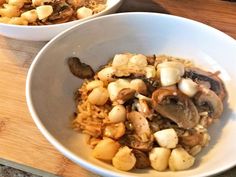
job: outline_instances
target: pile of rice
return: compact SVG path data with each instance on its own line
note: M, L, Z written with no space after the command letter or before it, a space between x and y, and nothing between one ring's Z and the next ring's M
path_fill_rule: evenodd
M102 138L102 133L104 127L108 121L108 114L112 108L111 102L108 101L105 105L101 106L97 106L93 104L89 103L88 98L89 92L86 88L89 80L85 80L80 89L78 89L79 97L77 107L77 115L73 121L73 128L78 131L90 136L88 143L94 147ZM205 127L207 127L208 121L211 121L206 113L200 114L201 118L200 124L194 130L202 134L202 141L200 145L195 146L191 148L187 146L184 147L190 154L195 155L200 151L202 147L207 145L210 139L210 137ZM159 129L173 128L177 132L178 136L190 136L193 130L186 130L184 131L176 125L170 124L170 122L163 121L161 118L158 120ZM155 59L157 64L167 61L177 61L183 63L187 67L193 66L193 63L191 61L164 55L157 56L148 56L148 59ZM98 79L96 74L93 79ZM112 65L108 63L105 67Z

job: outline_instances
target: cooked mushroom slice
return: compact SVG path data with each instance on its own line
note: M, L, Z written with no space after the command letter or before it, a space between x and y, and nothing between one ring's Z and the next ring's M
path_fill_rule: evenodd
M216 119L220 118L221 115L223 111L223 104L220 98L214 92L209 89L205 88L202 89L202 90L195 95L194 100L197 107L201 112L206 111L207 111L211 118Z
M197 132L193 132L191 133L187 136L181 136L179 137L180 143L181 144L192 147L196 145L202 144L201 143L203 139L203 134Z
M197 109L189 97L183 94L179 91L172 88L165 88L163 87L153 92L152 97L154 109L163 116L170 119L176 123L180 127L185 128L187 129L192 128L198 124L199 120L199 115Z
M82 79L88 79L93 77L94 76L94 72L92 68L88 65L84 63L81 62L79 58L75 57L71 57L68 59L68 63L71 73L72 71L72 74Z
M152 55L154 56L147 56L147 61L149 65L153 65L154 66L156 59L156 55Z
M143 79L147 87L147 94L148 96L152 94L155 90L161 86L160 80L159 80L152 78L146 79L148 78L145 78Z
M118 94L116 98L116 102L120 104L123 104L127 101L134 97L134 96L136 92L134 89L126 88L121 89L118 93Z
M160 124L157 120L156 118L153 118L149 123L150 128L153 133L160 130Z
M52 16L51 14L48 18L48 21L55 23L53 24L58 23L63 23L68 21L72 18L74 11L67 3L64 2L66 1L59 1L55 0L51 5L53 6L53 11Z
M154 139L152 135L149 140L150 141L144 142L143 143L141 139L138 135L134 134L129 135L127 134L123 136L119 139L119 143L123 145L126 145L134 149L137 149L143 151L149 151L151 150L153 146L153 143Z
M223 83L221 79L216 74L199 69L200 68L188 67L190 68L185 68L185 73L184 77L190 78L194 81L201 85L203 85L214 91L221 99L222 101L226 95L226 91Z
M136 134L141 138L142 142L146 142L149 141L151 134L151 132L148 121L147 120L142 114L136 111L133 111L127 114L127 118L132 124L134 128Z
M146 168L150 166L150 161L147 155L143 152L139 150L133 149L135 150L132 150L133 153L136 158L135 168L136 167L138 169L142 169Z

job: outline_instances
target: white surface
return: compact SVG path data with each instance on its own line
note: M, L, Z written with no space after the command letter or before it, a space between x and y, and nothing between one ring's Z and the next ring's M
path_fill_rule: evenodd
M90 19L100 16L110 14L116 12L122 3L123 0L107 0L107 8L104 10L92 16L82 19L60 24L49 25L39 26L27 26L15 25L0 23L0 35L21 40L38 41L48 41L64 30L69 28L75 25Z
M236 44L235 40L223 33L210 27L194 21L169 15L149 13L123 13L101 17L79 25L68 30L48 43L39 53L32 64L28 74L26 89L27 101L30 112L36 124L47 139L62 153L73 161L90 170L101 175L112 176L135 176L182 177L186 176L191 177L211 175L227 169L236 164L236 145L235 141L236 129L236 75L234 61L236 54ZM206 148L197 156L197 160L194 166L189 170L178 172L158 172L150 169L144 170L136 170L129 172L124 172L114 169L111 165L93 158L89 147L85 143L82 136L71 129L69 117L75 109L73 98L73 92L81 85L81 80L73 76L70 72L66 63L66 59L71 56L77 56L84 62L91 65L95 69L102 65L116 53L127 52L141 53L149 55L156 54L165 54L192 59L198 65L213 71L220 70L221 76L225 83L229 95L225 102L225 109L221 120L210 127L210 134L212 138L210 145Z

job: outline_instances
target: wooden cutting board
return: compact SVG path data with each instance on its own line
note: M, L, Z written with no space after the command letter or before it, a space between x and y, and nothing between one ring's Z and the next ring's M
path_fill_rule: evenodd
M70 177L98 176L73 163L62 155L51 145L48 142L41 134L32 120L28 111L25 99L25 82L28 69L34 57L37 53L45 44L45 42L30 42L14 40L0 36L0 159L15 162L23 165L55 174L59 176ZM236 38L236 3L213 0L157 0L153 1L143 0L126 0L120 10L121 12L130 11L141 11L160 12L182 16L201 21L217 28ZM232 176L236 173L232 171L228 171Z

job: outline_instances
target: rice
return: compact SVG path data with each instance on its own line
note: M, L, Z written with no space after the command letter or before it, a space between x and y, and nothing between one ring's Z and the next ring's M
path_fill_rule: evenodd
M193 62L189 60L184 59L176 57L164 55L160 55L156 57L156 61L158 62L154 63L157 65L163 62L172 61L180 62L180 63L184 64L185 67L189 67L193 66Z
M84 80L84 82L81 87L78 91L80 96L78 100L77 111L77 115L73 121L73 128L76 130L89 135L96 138L101 137L104 126L108 122L108 114L110 111L112 107L111 103L109 102L102 106L97 106L88 102L88 96L90 92L86 87L89 81L88 80ZM167 61L176 61L184 64L185 68L194 65L191 61L175 57L163 55L155 56L156 55L152 56L148 56L148 59L151 60L155 61L155 65ZM188 136L190 132L179 129L178 130L178 126L176 125L171 124L170 121L163 121L161 118L157 124L157 125L160 129L173 128L178 132L182 132L183 136ZM111 66L111 62L108 62L106 66L105 64L103 67L104 68ZM96 74L94 77L95 80L99 80ZM122 68L119 68L119 71L122 71ZM201 114L205 116L206 119L206 117L205 113ZM201 132L200 129L199 132ZM91 2L93 1L88 1Z
M118 122L123 124L124 129L124 134L116 138L106 135L106 128L112 124L108 117L111 110L116 104L116 100L110 101L109 99L104 105L100 106L90 103L88 97L91 91L87 89L87 85L92 82L88 80L85 80L78 92L79 97L77 97L77 114L73 122L73 127L75 130L83 133L89 135L88 144L93 148L105 137L112 138L119 142L121 137L127 135L131 132L134 132L134 127L128 118L123 122ZM210 140L207 128L213 121L207 111L199 112L200 119L197 125L195 123L194 127L188 128L183 128L173 121L162 116L154 110L151 115L146 117L148 121L148 125L152 134L158 131L166 129L174 129L178 137L178 142L176 147L181 147L191 155L196 156L201 151L203 147L207 146ZM157 65L163 62L177 62L181 63L186 67L191 67L194 65L191 61L179 58L164 55L154 56L147 56L147 61L148 65L155 66L156 74L152 79L158 82L153 88L157 89L161 88L160 73L157 67ZM144 67L128 67L122 65L114 69L116 72L111 80L120 78L128 80L137 79L147 79ZM153 91L149 94L142 95L137 91L135 90L136 94L132 103L125 103L126 114L128 112L135 111L142 112L142 108L137 107L141 105L138 100L145 100L148 106L147 107L151 105L151 98ZM109 81L99 80L97 73L92 80L98 80L104 83L99 85L102 87L107 88ZM144 133L139 137L142 143L146 143L150 140L149 136ZM109 62L100 69L112 66L112 62ZM153 147L159 146L157 144L153 143ZM143 74L146 78L142 78Z
M111 109L111 105L108 103L102 106L97 106L90 103L89 104L88 97L89 91L85 88L88 83L87 79L83 84L79 90L80 96L79 101L78 99L77 112L78 112L77 116L73 121L73 126L75 130L80 131L83 133L90 135L94 137L99 137L100 135L101 137L103 124L108 121L108 114Z

